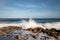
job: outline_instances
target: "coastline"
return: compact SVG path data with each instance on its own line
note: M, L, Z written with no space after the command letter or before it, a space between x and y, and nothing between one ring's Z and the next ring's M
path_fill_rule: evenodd
M58 40L56 39L60 40L60 22L56 22L48 23L49 22L45 23L37 23L35 20L29 19L29 21L23 20L19 23L20 22L16 23L4 23L4 22L0 24L0 36L6 37L15 38L18 40Z
M35 38L33 37L32 38L36 39L36 38L40 38L40 37L36 37L38 35L40 34L40 35L42 34L44 37L47 37L49 38L52 37L55 38L56 40L57 38L60 39L59 37L60 37L60 30L57 30L53 28L52 29L43 29L43 28L36 27L36 28L28 28L28 29L23 29L22 27L19 27L19 26L8 26L8 27L2 27L2 28L0 28L0 36L11 37L11 38L16 38L16 39L19 39L19 37L21 38L21 40L23 39L21 37L22 37L22 34L25 39L25 36L27 37L29 34L30 36L35 36ZM17 35L13 33L17 32ZM27 33L25 33L26 31ZM20 33L22 33L21 35ZM18 35L18 38L17 38ZM47 35L45 36L45 35ZM19 36L20 35L20 36ZM25 36L24 36L25 35ZM26 36L27 35L27 36ZM41 38L42 38L42 37Z

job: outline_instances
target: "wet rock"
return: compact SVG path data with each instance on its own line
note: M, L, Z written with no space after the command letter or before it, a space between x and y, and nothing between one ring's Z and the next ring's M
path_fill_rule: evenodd
M4 32L0 31L0 36L5 36L8 35Z

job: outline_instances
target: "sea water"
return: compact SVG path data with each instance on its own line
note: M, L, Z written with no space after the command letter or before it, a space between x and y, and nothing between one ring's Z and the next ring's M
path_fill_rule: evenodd
M49 28L53 28L60 29L60 18L29 18L31 19L27 18L0 18L0 27L9 26L9 25L12 26L10 25L15 26L20 26L26 29L26 28L30 28L41 27L45 29L46 28L51 29Z
M28 21L30 18L0 18L0 23L19 23L23 20ZM44 23L51 22L49 23L54 22L60 22L60 18L32 18L30 19L34 20L38 23Z

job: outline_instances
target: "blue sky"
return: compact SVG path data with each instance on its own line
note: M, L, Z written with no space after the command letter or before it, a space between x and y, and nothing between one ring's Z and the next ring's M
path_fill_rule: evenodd
M60 18L60 0L0 0L0 18Z

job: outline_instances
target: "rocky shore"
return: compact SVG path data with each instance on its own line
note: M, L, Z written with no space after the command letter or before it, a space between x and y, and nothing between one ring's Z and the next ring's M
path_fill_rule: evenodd
M60 40L60 30L57 30L53 28L49 29L45 29L41 28L38 27L34 28L23 29L22 27L16 26L10 26L6 27L0 28L0 36L8 37L15 38L18 40Z

